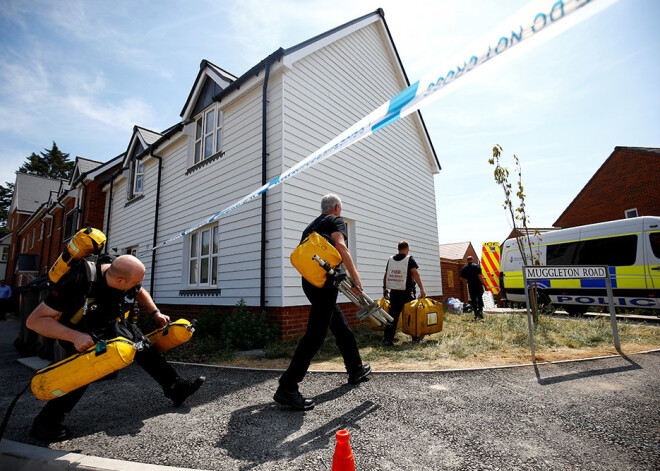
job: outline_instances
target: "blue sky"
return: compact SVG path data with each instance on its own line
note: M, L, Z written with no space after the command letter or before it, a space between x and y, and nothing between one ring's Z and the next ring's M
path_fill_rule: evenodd
M526 0L404 1L337 0L332 2L287 0L201 1L0 0L0 183L15 181L14 173L31 152L41 152L55 141L63 152L104 162L125 151L134 124L160 131L176 123L202 61L206 58L238 77L279 47L289 47L381 7L411 82L447 63L472 45L481 50L517 25L506 21L530 2ZM660 147L660 33L658 29L660 2L653 0L620 0L601 12L521 55L514 54L468 81L421 110L443 170L435 177L440 243L471 241L478 251L484 241L502 241L510 231L501 191L494 182L488 159L494 144L504 147L504 162L512 166L514 153L521 159L531 225L549 228L616 146Z

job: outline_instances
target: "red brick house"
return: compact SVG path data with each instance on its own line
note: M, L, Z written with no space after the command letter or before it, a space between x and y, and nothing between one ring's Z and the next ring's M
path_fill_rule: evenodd
M472 256L478 262L479 258L471 242L458 242L460 243L440 244L439 246L443 292L443 299L457 298L466 303L468 299L467 284L460 276L461 269L467 262L467 257Z
M617 146L606 160L555 222L553 226L557 228L564 228L640 216L660 216L660 198L657 191L660 186L660 148L623 147Z
M17 202L15 211L12 203L9 226L12 233L12 240L7 269L7 283L14 287L24 285L36 277L46 274L72 236L87 223L98 228L103 228L106 197L101 187L109 176L121 166L121 156L106 163L101 163L77 156L73 173L69 182L24 174L18 174L14 198ZM30 208L29 202L38 206L30 213L26 210L18 211L19 206Z

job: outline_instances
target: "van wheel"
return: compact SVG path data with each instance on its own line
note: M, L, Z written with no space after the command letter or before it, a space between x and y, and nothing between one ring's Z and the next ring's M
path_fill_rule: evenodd
M571 316L581 316L587 312L588 308L587 306L571 305L562 305L563 309Z

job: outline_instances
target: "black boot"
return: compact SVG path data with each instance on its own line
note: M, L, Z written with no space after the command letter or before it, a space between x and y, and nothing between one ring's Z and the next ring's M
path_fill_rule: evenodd
M300 410L304 411L313 409L314 405L312 400L303 398L299 391L290 391L280 386L274 395L273 399L278 403L285 406L288 406L296 410Z
M355 385L366 380L371 373L371 369L370 365L366 364L362 365L358 369L349 374L348 383Z
M51 442L58 442L67 439L70 435L69 429L63 425L60 421L54 420L50 420L40 416L37 416L34 421L30 430L30 435L34 438L41 441L50 443Z
M165 394L169 398L173 401L173 405L177 407L183 404L187 398L196 392L206 380L205 376L201 376L192 381L178 378Z

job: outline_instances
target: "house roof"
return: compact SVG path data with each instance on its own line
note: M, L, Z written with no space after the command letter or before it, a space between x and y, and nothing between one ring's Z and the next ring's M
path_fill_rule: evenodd
M245 82L261 73L267 65L283 59L289 64L326 45L328 41L333 41L369 24L376 21L381 20L398 66L403 76L406 86L411 85L384 17L384 11L380 8L375 11L353 20L286 49L280 48L264 59L238 78L235 77L205 59L200 63L200 70L191 91L181 112L184 123L191 118L195 103L200 94L207 76L214 78L221 91L213 97L213 101L218 101L241 87ZM419 117L430 150L438 170L442 169L421 114L418 110L415 114ZM213 76L221 77L219 80Z
M42 203L47 202L51 191L57 191L61 185L66 185L65 181L58 179L52 179L35 175L17 172L15 187L11 208L21 212L27 212L32 213L38 209Z
M453 260L461 260L465 258L465 255L471 245L471 242L467 241L466 242L462 242L443 244L439 244L439 249L440 257L443 258Z
M562 218L572 207L577 202L580 197L590 186L600 173L605 172L608 165L610 163L615 159L619 151L633 151L646 154L659 155L660 157L660 148L631 147L621 146L616 146L611 154L592 176L582 189L565 209L553 224L555 227Z

